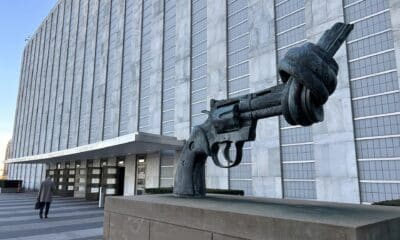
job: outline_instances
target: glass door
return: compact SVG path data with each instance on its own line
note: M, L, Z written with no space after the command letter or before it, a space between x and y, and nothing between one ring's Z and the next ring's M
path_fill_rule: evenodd
M75 169L71 169L70 167L70 163L65 163L64 168L59 170L58 185L58 189L59 195L64 196L73 196L74 191L75 175Z
M75 179L76 173L76 169L74 168L68 167L70 168L66 169L66 188L67 196L72 196L74 195Z
M101 186L104 187L105 195L108 196L112 195L116 195L117 191L117 167L115 166L103 166L102 171L101 182Z
M86 195L86 199L89 200L98 200L99 196L100 187L101 173L101 167L97 167L89 166L87 168L87 176Z
M59 168L61 168L61 163L57 163L56 168L54 171L54 182L56 189L55 194L58 195L60 194L60 191L62 191L62 184L63 176L62 178L63 172L63 170ZM61 183L60 181L61 179Z

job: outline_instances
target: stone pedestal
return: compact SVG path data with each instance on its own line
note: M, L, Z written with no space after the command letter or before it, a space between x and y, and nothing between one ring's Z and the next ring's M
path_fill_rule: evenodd
M146 195L130 197L107 197L105 206L104 239L167 240L227 240L250 239L281 240L370 240L400 240L400 209L395 207L370 206L362 205L290 200L210 195L204 199L175 198L171 195Z

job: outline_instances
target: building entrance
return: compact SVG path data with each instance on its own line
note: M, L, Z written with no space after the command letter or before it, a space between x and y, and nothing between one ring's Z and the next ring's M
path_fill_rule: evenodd
M102 187L103 187L105 191L106 196L115 195L121 195L124 193L121 194L121 180L120 175L124 175L124 168L120 167L110 166L106 166L102 168L101 188ZM122 178L122 182L123 184L123 180Z
M89 200L98 200L100 188L101 168L102 167L95 167L92 165L91 167L89 163L87 169L87 179L86 184L87 182L86 189L86 199Z
M61 166L61 163L57 163L56 168L57 169L50 169L46 170L46 177L50 177L53 182L54 182L56 190L55 193L56 195L65 196L73 196L74 192L75 180L76 171L75 167L71 167L69 163L65 163L64 167Z
M73 196L74 192L75 178L75 168L71 167L69 163L66 163L63 170L60 169L59 172L58 194L62 196Z
M95 167L92 165L88 164L87 171L87 180L86 195L86 199L91 200L98 200L101 187L106 196L119 195L123 195L124 183L125 168L124 168L123 164L113 165L110 166L107 161L108 160L103 160L100 167Z

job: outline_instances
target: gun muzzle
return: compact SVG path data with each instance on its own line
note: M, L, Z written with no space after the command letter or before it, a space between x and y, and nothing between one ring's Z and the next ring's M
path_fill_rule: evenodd
M239 106L240 117L245 120L266 118L283 114L288 123L295 125L300 125L307 126L323 120L324 116L323 105L334 91L337 84L336 76L338 72L338 68L337 63L333 60L333 56L350 33L353 27L351 24L336 23L330 30L326 31L319 41L317 45L307 43L300 47L291 49L280 63L279 70L282 79L284 83L258 93L252 94L251 99Z

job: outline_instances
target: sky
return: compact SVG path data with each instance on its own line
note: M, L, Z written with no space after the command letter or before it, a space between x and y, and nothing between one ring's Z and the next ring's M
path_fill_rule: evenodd
M13 125L18 91L19 79L22 55L25 44L25 39L34 33L48 14L55 5L58 0L0 0L0 162L4 159L4 155L7 142L12 137Z

